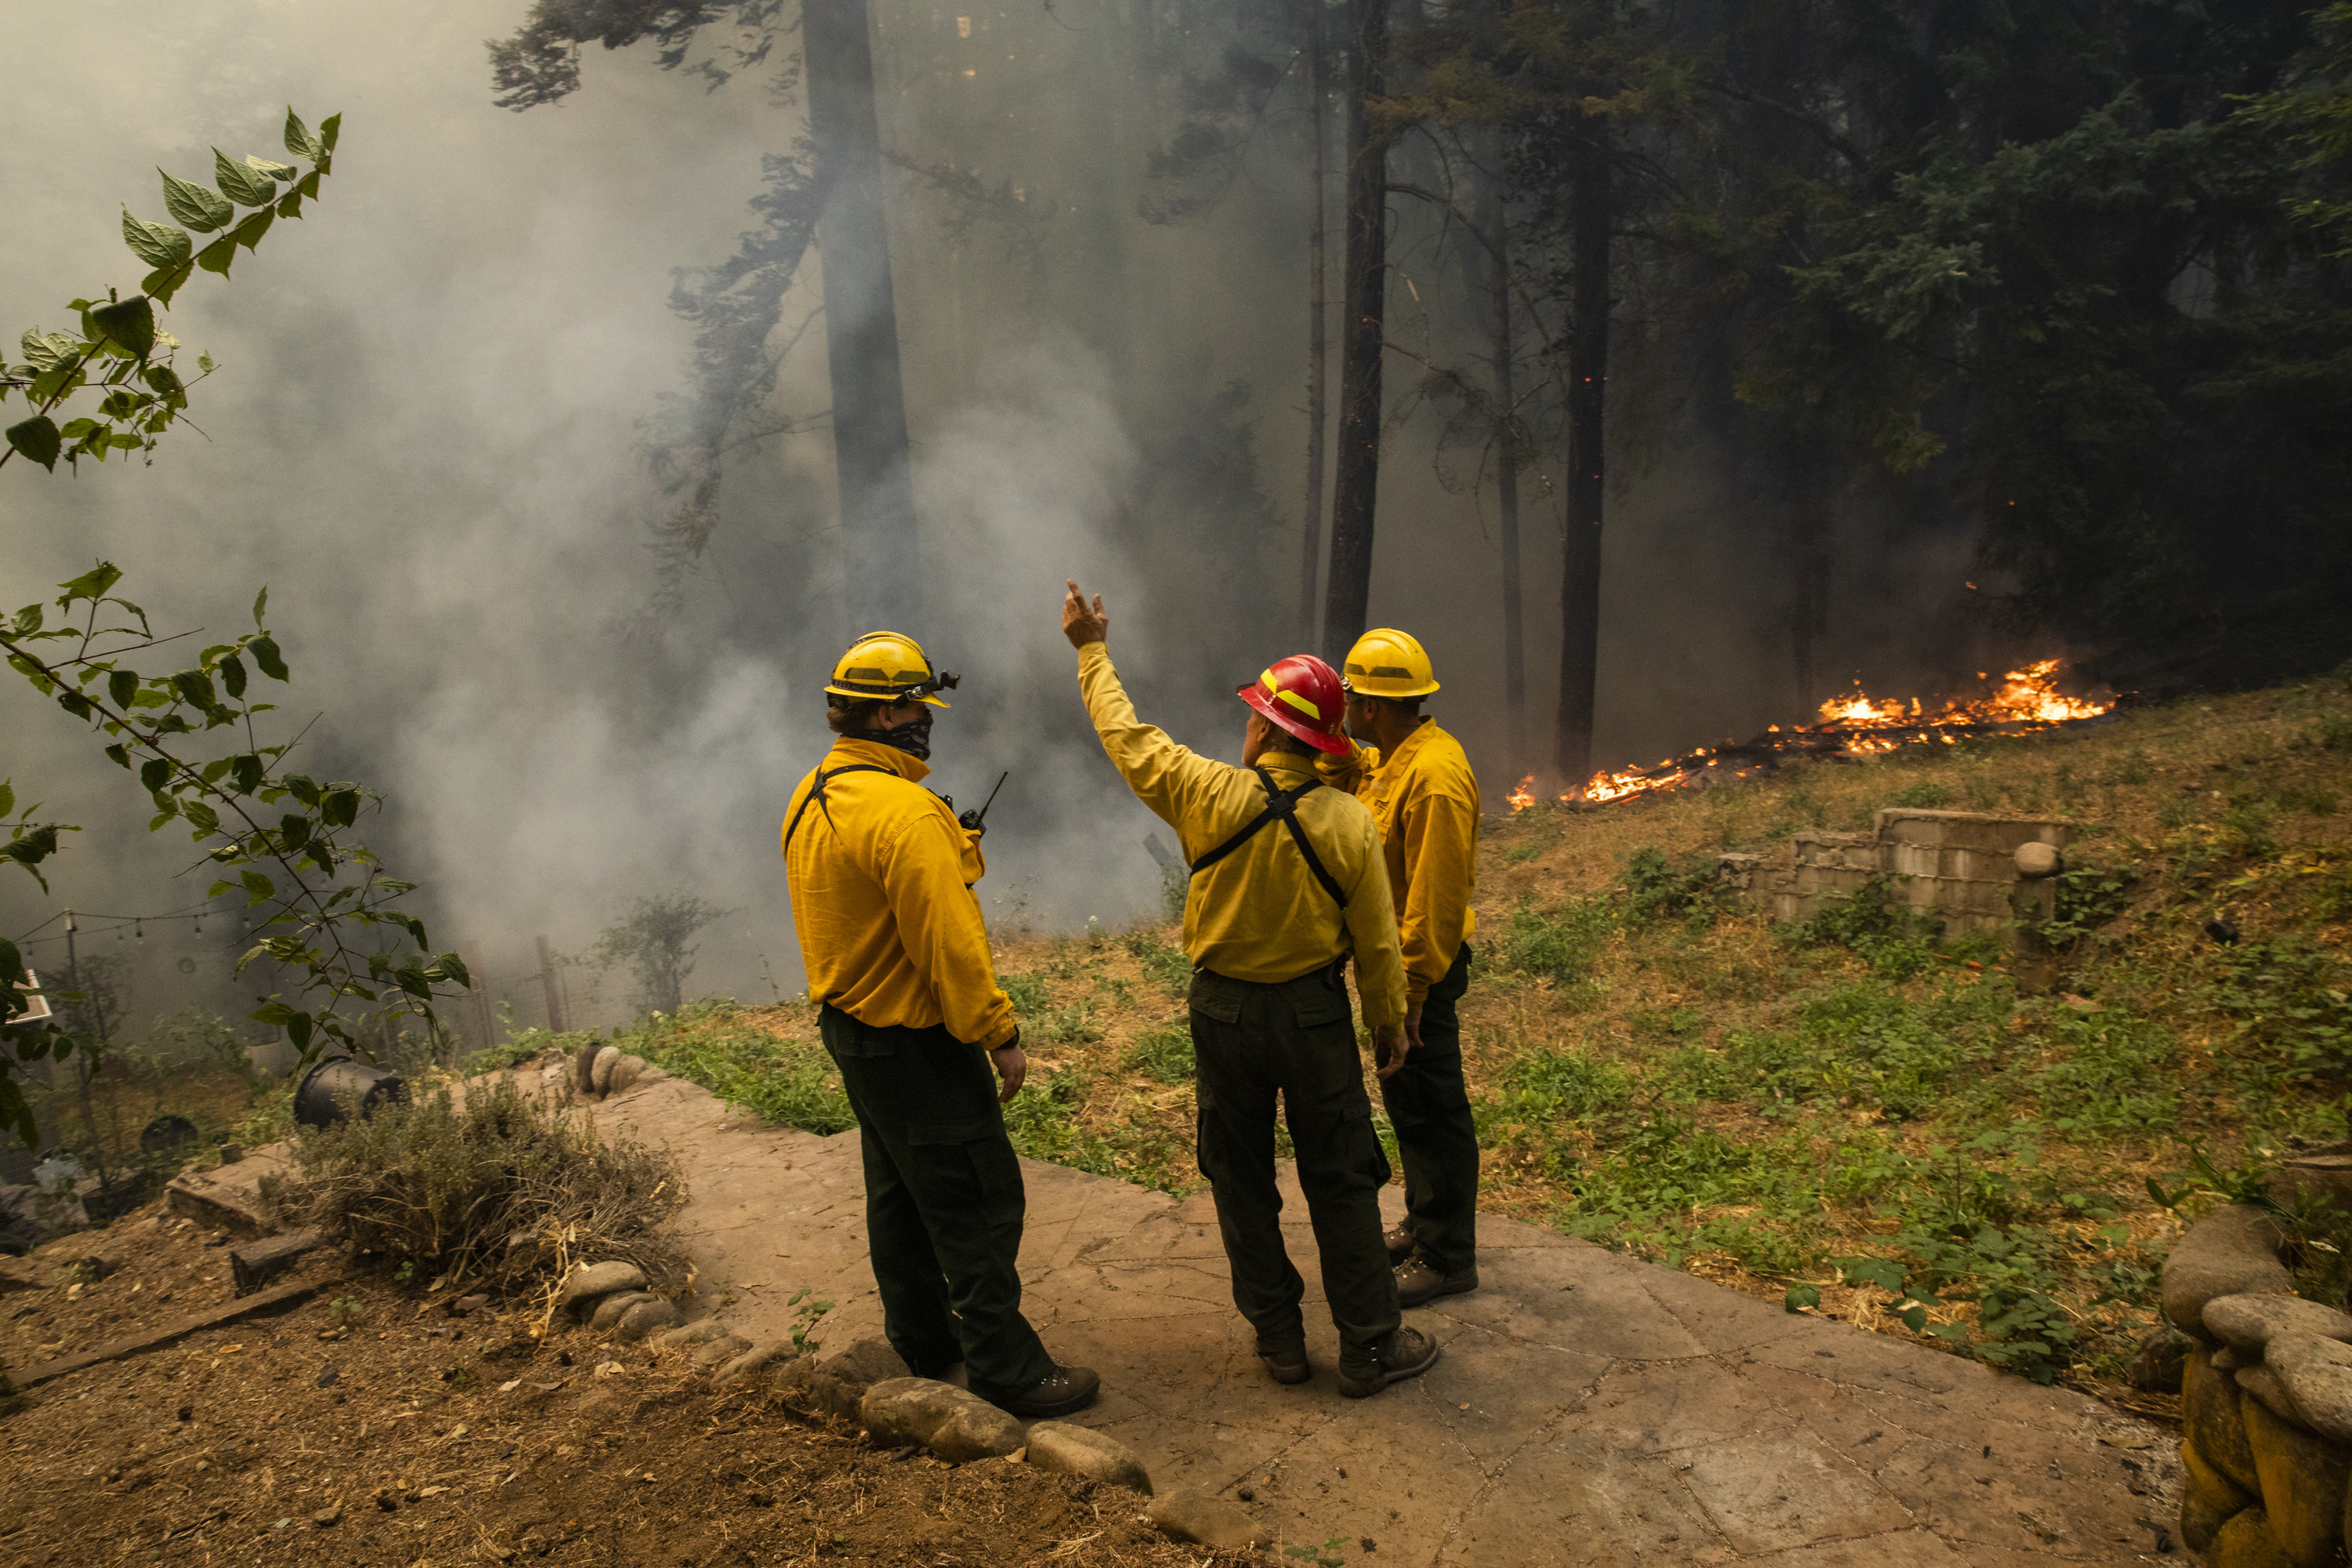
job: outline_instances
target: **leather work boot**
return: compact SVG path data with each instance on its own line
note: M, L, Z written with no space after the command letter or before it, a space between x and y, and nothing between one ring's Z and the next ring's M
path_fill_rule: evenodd
M1476 1290L1479 1283L1475 1264L1454 1273L1441 1273L1423 1258L1416 1256L1394 1268L1400 1308L1408 1309L1419 1306L1440 1297Z
M1258 1341L1255 1352L1276 1382L1287 1385L1304 1383L1312 1375L1303 1335L1295 1339L1277 1342Z
M1094 1403L1101 1382L1093 1369L1056 1365L1054 1372L1020 1394L999 1402L1000 1407L1023 1419L1055 1418L1072 1414Z
M1402 1262L1412 1255L1418 1244L1416 1237L1402 1222L1384 1232L1384 1241L1391 1265Z
M1441 1354L1437 1342L1421 1330L1402 1326L1368 1350L1343 1349L1339 1379L1339 1391L1349 1398L1362 1398L1374 1394L1391 1384L1420 1375L1436 1363Z

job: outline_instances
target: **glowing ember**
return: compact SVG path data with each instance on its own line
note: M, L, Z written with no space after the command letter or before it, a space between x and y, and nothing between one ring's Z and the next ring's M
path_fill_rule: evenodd
M1598 804L1727 778L1742 778L1795 754L1864 755L1889 752L1909 744L1956 743L1971 733L2027 731L2099 716L2115 704L2067 697L2053 684L2061 661L2050 658L2007 673L1992 694L1979 699L1955 699L1931 712L1920 700L1875 700L1861 689L1821 704L1819 723L1784 728L1775 725L1752 742L1701 750L1650 766L1597 773L1583 787L1559 795L1563 804ZM1533 804L1536 797L1531 775L1507 797L1515 812Z

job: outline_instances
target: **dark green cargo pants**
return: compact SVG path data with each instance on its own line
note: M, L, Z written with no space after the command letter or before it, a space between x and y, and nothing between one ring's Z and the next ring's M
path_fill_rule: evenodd
M820 1013L821 1035L859 1121L870 1255L890 1345L918 1375L936 1375L958 1361L965 1362L972 1392L1001 1400L1025 1391L1054 1372L1054 1363L1020 1310L1021 1282L1015 1267L1026 1207L1019 1163L1005 1132L992 1073L980 1047L957 1041L945 1028L870 1027L828 1005Z
M1447 1275L1469 1268L1475 1261L1475 1205L1478 1180L1478 1145L1463 1068L1457 1005L1467 986L1472 960L1471 947L1465 942L1447 974L1427 993L1420 1024L1421 1045L1408 1053L1404 1065L1381 1084L1383 1100L1396 1136L1405 1176L1408 1226L1432 1268Z
M1333 969L1279 984L1248 984L1201 970L1190 991L1190 1022L1198 1067L1198 1160L1212 1186L1236 1305L1264 1342L1293 1339L1303 1331L1303 1279L1287 1257L1280 1230L1274 1138L1276 1098L1279 1094L1318 1246L1325 1294L1343 1346L1365 1349L1397 1328L1401 1321L1396 1288L1383 1243L1377 1193L1391 1173L1373 1128L1348 993Z

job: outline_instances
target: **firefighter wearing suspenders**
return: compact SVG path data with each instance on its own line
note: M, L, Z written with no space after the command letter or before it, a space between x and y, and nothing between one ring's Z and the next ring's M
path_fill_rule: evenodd
M978 825L960 823L950 804L924 788L932 713L959 678L936 671L918 643L894 632L864 636L841 658L827 687L828 723L841 739L793 794L782 837L793 915L822 1036L860 1125L869 1250L890 1344L917 1375L952 1378L961 1364L971 1391L1025 1418L1069 1414L1092 1402L1099 1384L1094 1372L1056 1365L1021 1311L1016 1260L1026 1207L1022 1173L1000 1108L1018 1092L1025 1067L1010 1002L996 984L980 905L970 888L984 871Z
M1318 787L1313 757L1344 750L1339 677L1313 657L1284 658L1237 693L1252 710L1240 768L1195 754L1138 719L1106 651L1107 616L1071 583L1063 607L1064 634L1079 651L1079 686L1109 758L1141 801L1175 830L1192 874L1185 908L1183 944L1194 966L1189 1013L1198 1067L1198 1160L1212 1186L1236 1305L1255 1331L1257 1352L1276 1382L1297 1384L1313 1375L1304 1342L1303 1283L1281 1240L1274 1136L1275 1100L1279 1093L1318 1248L1324 1291L1339 1338L1339 1391L1358 1398L1423 1372L1439 1358L1435 1341L1402 1323L1377 1199L1391 1173L1371 1121L1343 969L1350 953L1383 1076L1403 1061L1405 981L1377 827L1369 810L1345 791Z
M1463 1070L1457 1005L1469 982L1479 798L1477 783L1461 744L1419 709L1440 688L1424 648L1406 633L1384 628L1365 633L1344 660L1348 727L1357 741L1376 742L1318 765L1326 783L1351 790L1372 812L1381 830L1389 880L1398 909L1407 984L1407 1029L1412 1044L1405 1067L1381 1084L1404 1168L1408 1215L1386 1237L1404 1307L1477 1289L1475 1216L1479 1151Z

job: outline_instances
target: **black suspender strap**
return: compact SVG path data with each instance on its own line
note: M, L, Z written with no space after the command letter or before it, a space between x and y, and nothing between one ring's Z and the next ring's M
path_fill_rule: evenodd
M831 826L829 805L825 802L825 787L830 781L844 774L861 771L891 773L893 770L873 764L852 763L828 772L821 771L816 773L814 784L785 828L782 849L788 855L791 839L811 802L817 804Z
M1348 902L1347 895L1321 859L1296 816L1297 803L1321 784L1312 777L1292 790L1280 790L1265 769L1255 769L1268 795L1266 807L1229 838L1205 853L1188 868L1193 877L1234 851L1276 818L1284 822L1315 879L1344 910Z

